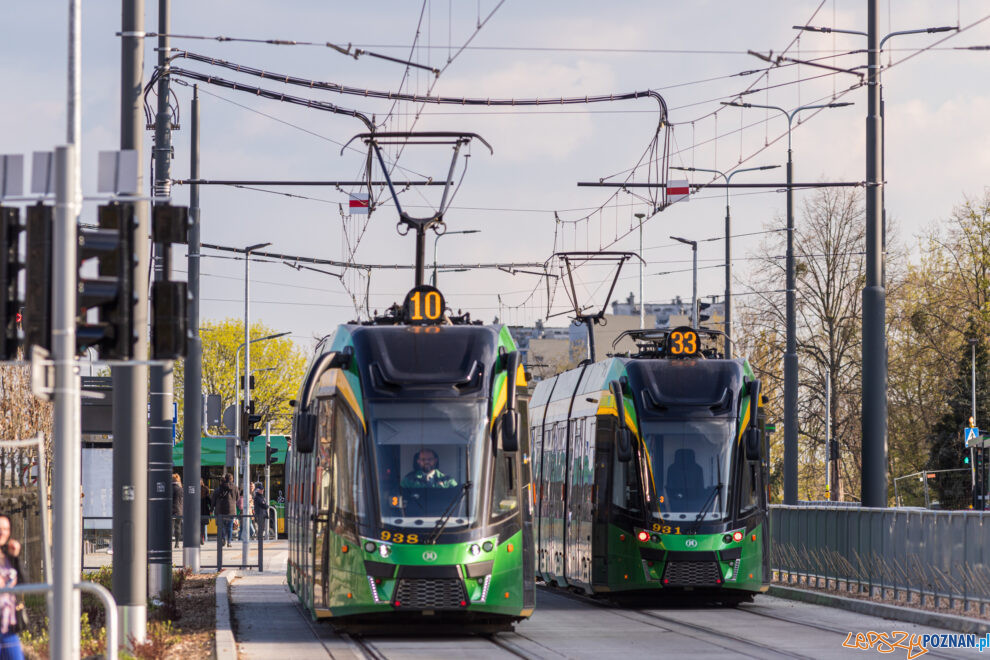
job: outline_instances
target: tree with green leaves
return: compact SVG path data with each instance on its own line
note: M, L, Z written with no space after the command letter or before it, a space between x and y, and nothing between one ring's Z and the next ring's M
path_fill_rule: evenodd
M969 425L973 402L972 375L974 359L973 344L966 342L956 364L956 376L943 396L948 408L929 433L930 457L929 468L933 470L966 468L965 459L970 452L964 447L963 429ZM968 508L972 500L970 472L939 473L933 483L943 509L955 509ZM975 341L976 391L976 420L989 420L986 415L990 412L990 384L985 377L988 373L988 354L985 341ZM978 324L972 317L967 325L971 337L977 337Z
M273 433L288 434L291 428L291 409L288 402L296 396L305 371L307 357L288 336L275 339L251 342L251 371L254 375L255 387L250 395L257 414L261 415L261 427L271 421ZM220 394L222 401L222 409L234 404L239 382L243 391L244 349L239 352L239 373L235 373L239 347L244 346L244 320L226 319L221 321L202 323L200 329L202 345L202 387L205 394ZM175 395L179 412L177 432L181 441L183 406L184 361L177 361L175 368ZM251 325L249 337L253 340L278 333L259 322ZM216 434L227 432L218 427L209 427L209 433Z

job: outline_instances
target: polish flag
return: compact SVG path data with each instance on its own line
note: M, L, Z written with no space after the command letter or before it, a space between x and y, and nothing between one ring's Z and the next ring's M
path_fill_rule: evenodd
M369 214L369 194L349 194L349 214Z

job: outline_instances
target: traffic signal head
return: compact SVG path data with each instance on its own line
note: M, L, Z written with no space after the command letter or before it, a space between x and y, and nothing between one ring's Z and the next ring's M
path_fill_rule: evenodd
M126 360L133 359L137 336L134 322L136 269L135 236L135 209L133 203L112 203L99 208L99 224L97 229L79 229L78 259L80 263L91 258L98 258L98 278L78 278L77 304L79 320L77 324L77 348L81 350L91 346L98 347L103 358ZM98 323L86 322L87 311L93 308L98 310Z
M21 304L18 298L18 274L23 265L19 255L19 237L22 230L19 208L0 207L0 360L15 360L19 343L18 331L19 309Z
M261 434L261 429L254 427L261 422L261 415L252 413L242 410L241 437L242 441L246 443L251 442L253 439Z
M161 262L165 279L155 281L152 286L151 305L151 346L153 359L175 359L186 355L188 334L187 311L187 287L186 282L169 281L171 244L185 243L187 239L188 223L188 208L168 204L160 204L153 207L152 228L152 238L161 254Z
M267 449L266 464L270 464L269 465L277 463L277 448L273 447L268 447Z
M33 345L51 351L51 301L52 279L52 237L54 214L53 207L39 204L27 208L27 251L23 324L26 353Z

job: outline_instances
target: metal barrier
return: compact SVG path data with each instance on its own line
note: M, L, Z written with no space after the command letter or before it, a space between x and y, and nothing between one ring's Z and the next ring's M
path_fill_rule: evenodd
M965 611L977 603L982 614L990 600L990 514L970 511L941 511L822 506L771 506L772 565L781 580L790 583L803 582L809 586L833 586L909 601L916 595L920 604L930 597L937 608L945 598L950 609L960 600Z
M89 592L96 596L103 604L106 614L105 638L106 642L106 660L117 660L118 656L117 643L118 634L117 629L118 624L116 603L110 591L97 583L89 582L81 582L74 585L75 589ZM47 595L52 593L52 586L48 584L26 584L13 587L0 588L0 593L26 594L43 593Z

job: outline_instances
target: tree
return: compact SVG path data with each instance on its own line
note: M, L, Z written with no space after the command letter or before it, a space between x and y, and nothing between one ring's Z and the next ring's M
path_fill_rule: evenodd
M960 353L956 366L956 377L944 394L948 409L933 427L929 435L930 455L930 468L936 470L943 470L964 468L964 457L969 452L965 449L961 430L967 426L972 412L972 368L974 356L969 342ZM943 509L955 509L966 508L972 501L970 474L965 471L945 474L939 474L934 485ZM977 377L976 390L976 419L985 419L990 407L990 385L985 378L978 377L987 373L988 359L986 343L976 341L975 360ZM968 326L971 336L976 336L977 322L971 318Z
M832 499L858 498L860 466L860 339L861 293L865 277L863 249L865 225L862 194L858 190L822 188L805 202L795 225L797 348L799 360L799 496L803 499L822 499L824 495L826 455L825 424L830 423L830 437L839 444L839 459L832 462ZM780 232L761 246L759 263L750 281L761 282L757 292L743 307L746 320L737 330L741 341L752 347L754 343L748 336L766 344L759 370L782 379L786 321L783 294L786 283L784 254L787 236ZM826 379L832 394L828 411L825 404ZM782 382L772 383L777 388L783 397Z
M251 370L255 377L255 386L251 395L256 414L261 414L261 425L271 421L273 433L288 434L291 428L291 409L288 402L296 396L305 371L306 357L290 338L280 338L251 343ZM244 325L242 320L227 319L222 321L201 323L200 334L202 342L203 368L202 379L203 393L221 394L222 409L236 403L237 378L243 391L244 349L240 350L240 375L235 375L237 350L244 342ZM182 437L184 362L177 362L175 368L175 396L179 413L177 436ZM259 322L251 325L250 336L252 340L275 334L275 331ZM223 431L217 426L207 430L212 434L219 434Z

